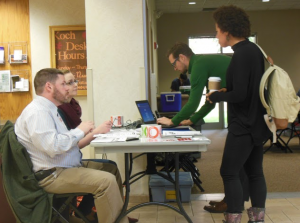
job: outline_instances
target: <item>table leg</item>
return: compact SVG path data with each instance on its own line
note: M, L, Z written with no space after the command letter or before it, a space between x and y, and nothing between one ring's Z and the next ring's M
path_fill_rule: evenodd
M192 221L187 214L184 209L181 202L180 192L179 181L179 154L177 151L175 154L175 185L176 197L176 201L178 206L181 213L189 223L193 223Z
M124 156L125 158L125 182L126 190L124 204L122 210L120 214L115 222L116 223L120 222L122 218L126 216L127 214L127 209L129 201L130 188L130 184L129 182L130 178L129 167L129 154L127 153L126 152Z
M129 154L125 152L125 178L126 192L124 204L122 210L115 223L119 223L123 217L124 217L129 213L134 210L144 206L153 205L159 205L164 206L170 208L180 214L184 216L184 217L189 223L193 223L192 221L187 214L184 209L181 202L180 192L179 183L179 154L177 151L175 154L175 181L176 201L179 209L175 208L171 205L158 202L149 202L137 205L127 210L129 201L130 188L130 184L129 161Z

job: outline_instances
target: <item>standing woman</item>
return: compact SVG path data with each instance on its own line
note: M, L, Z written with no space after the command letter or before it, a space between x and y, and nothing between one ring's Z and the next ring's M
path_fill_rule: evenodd
M241 205L243 198L242 186L240 182L239 175L240 170L244 167L249 180L249 190L252 206L247 210L249 217L249 222L264 222L266 194L267 192L266 184L263 172L263 141L270 136L270 132L265 123L263 116L266 112L260 101L259 94L259 89L260 81L264 72L264 59L263 55L257 46L248 40L250 33L250 23L249 18L245 11L233 5L218 8L213 15L216 25L216 36L219 40L219 44L223 47L229 46L233 49L234 53L226 74L226 80L227 92L214 92L207 95L207 100L211 102L219 102L224 101L228 102L228 133L225 145L220 172L223 180L226 199L228 207L224 214L226 223L237 223L241 222L242 212Z

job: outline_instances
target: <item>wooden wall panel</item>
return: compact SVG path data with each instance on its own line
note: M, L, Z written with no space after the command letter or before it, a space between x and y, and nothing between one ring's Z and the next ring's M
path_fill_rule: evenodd
M5 59L6 61L4 65L0 65L0 70L28 70L29 76L29 85L30 91L28 92L0 93L0 120L16 120L24 108L31 102L32 98L32 90L33 88L31 79L31 61L30 40L29 7L29 0L0 0L0 13L1 17L0 30L0 46L4 42L5 52ZM25 41L28 45L28 64L11 64L7 62L7 52L8 54L7 43L10 42L23 42Z

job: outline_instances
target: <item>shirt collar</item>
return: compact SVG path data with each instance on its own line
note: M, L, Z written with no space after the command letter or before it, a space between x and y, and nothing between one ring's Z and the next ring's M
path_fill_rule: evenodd
M233 51L236 51L239 47L244 45L248 43L249 43L249 41L247 37L246 39L237 43L231 47Z
M57 106L52 102L48 99L42 96L37 96L35 100L47 108L55 115L57 115Z

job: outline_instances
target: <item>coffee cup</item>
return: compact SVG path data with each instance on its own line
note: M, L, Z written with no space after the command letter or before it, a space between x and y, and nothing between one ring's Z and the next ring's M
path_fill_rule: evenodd
M151 124L153 125L150 124L146 125L141 125L141 138L151 138L149 139L161 138L161 134L162 130L161 125Z
M119 115L113 115L115 116L111 116L111 121L113 125L113 127L122 127L123 125L123 116Z
M218 91L220 88L221 82L221 78L219 77L210 77L208 80L208 84L209 92Z

